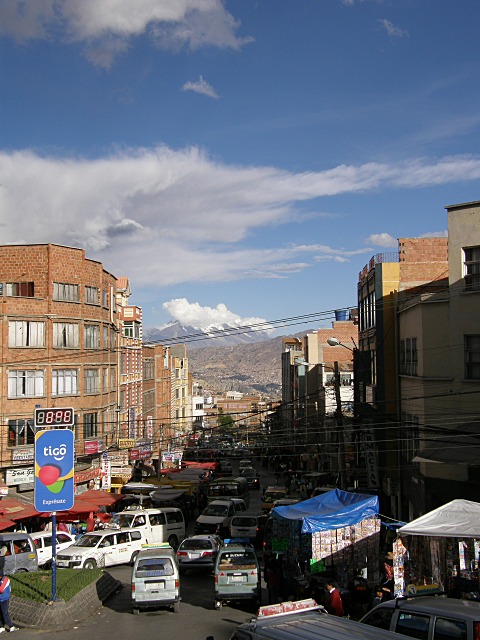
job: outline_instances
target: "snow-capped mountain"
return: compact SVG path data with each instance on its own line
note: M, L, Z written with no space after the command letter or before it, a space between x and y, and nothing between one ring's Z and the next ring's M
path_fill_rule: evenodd
M255 344L272 338L272 333L263 329L256 330L255 326L237 327L224 324L215 326L214 324L204 328L190 326L186 326L177 321L174 321L162 327L156 328L144 328L143 337L143 342L156 342L164 344L187 343L190 349L195 348L218 346L232 346L240 344Z

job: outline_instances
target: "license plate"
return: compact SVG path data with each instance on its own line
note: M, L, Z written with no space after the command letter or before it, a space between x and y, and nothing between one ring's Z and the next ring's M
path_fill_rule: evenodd
M246 581L246 577L244 576L228 576L228 580L229 582L242 583Z
M165 584L164 582L160 582L158 583L146 583L146 590L154 592L165 588Z
M189 558L192 559L197 559L201 557L201 554L199 553L189 553Z
M68 562L64 561L58 561L57 559L57 563L56 563L58 567L68 567Z

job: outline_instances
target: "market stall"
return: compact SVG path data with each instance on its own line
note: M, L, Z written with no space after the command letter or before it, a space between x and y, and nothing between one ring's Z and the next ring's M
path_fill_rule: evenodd
M360 572L372 585L378 576L379 558L379 543L381 522L378 517L379 503L377 496L346 492L339 489L335 489L324 494L290 506L277 507L272 510L272 551L278 553L288 553L290 557L297 558L300 565L305 565L305 570L313 574L335 568L335 576L339 583L346 584L350 578Z
M454 597L475 597L479 592L480 529L480 503L461 499L456 499L397 529L399 538L394 544L394 565L395 593L399 595L405 593L416 593L424 591L444 590Z

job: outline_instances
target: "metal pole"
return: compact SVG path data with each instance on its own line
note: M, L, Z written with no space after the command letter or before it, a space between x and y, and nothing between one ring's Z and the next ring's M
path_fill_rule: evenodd
M336 411L337 437L336 439L338 448L337 449L337 457L340 483L340 487L344 490L346 489L345 482L346 469L345 468L345 444L344 439L343 418L340 389L340 377L338 361L334 361L334 383L336 403Z
M56 571L57 567L56 562L56 528L56 512L52 512L52 595L51 600L52 602L56 601L57 596L56 577Z

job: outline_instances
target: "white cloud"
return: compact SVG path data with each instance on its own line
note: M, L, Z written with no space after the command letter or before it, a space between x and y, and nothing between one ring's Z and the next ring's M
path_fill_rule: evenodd
M2 0L0 7L0 35L8 35L24 43L30 40L41 39L67 42L81 42L85 44L87 59L101 67L108 68L116 56L127 50L133 38L147 35L155 46L171 49L187 48L194 50L207 46L239 50L244 44L252 42L254 38L236 36L240 24L225 8L222 0L127 0L37 0L25 2L25 0Z
M378 21L390 37L408 37L408 32L396 26L390 21L386 19L380 19Z
M295 220L297 224L312 219L312 213L304 214L300 204L328 196L385 189L405 189L458 182L478 181L480 177L480 156L453 156L437 160L411 159L399 164L370 163L357 166L341 165L324 171L296 173L265 166L236 167L215 162L195 147L181 150L159 147L152 149L131 149L96 160L40 156L31 151L0 152L0 222L2 244L48 242L83 247L89 257L103 262L108 270L118 276L126 274L136 285L161 287L186 283L210 283L259 278L285 278L323 260L347 260L368 250L364 247L344 249L317 244L248 247L245 242L251 237ZM376 237L385 242L387 237L380 234Z
M201 306L198 302L190 303L186 298L176 298L162 304L162 306L170 315L174 319L186 326L192 326L196 328L203 329L221 328L225 324L234 327L242 327L267 323L265 319L256 317L241 317L227 308L225 304L220 303L215 307Z
M191 91L205 95L212 98L218 98L217 94L212 86L204 80L202 76L200 76L198 81L194 82L189 81L185 83L182 87L182 91Z
M387 248L394 247L398 247L398 240L387 233L379 233L377 234L372 234L367 238L367 242L375 245Z

